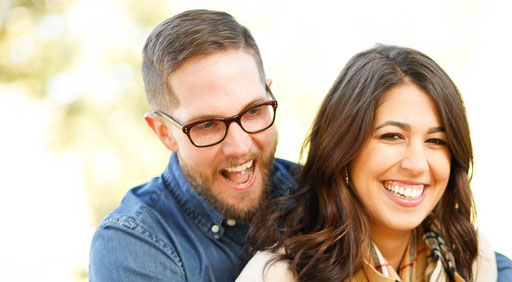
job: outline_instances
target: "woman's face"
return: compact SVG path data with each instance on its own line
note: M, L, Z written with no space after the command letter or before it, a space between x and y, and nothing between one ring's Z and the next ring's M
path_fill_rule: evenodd
M368 141L352 162L349 171L351 181L364 206L370 215L370 225L372 236L378 236L377 232L386 232L409 231L418 226L433 209L443 195L449 179L451 154L447 145L447 136L433 100L429 95L410 82L406 82L391 89L382 96L376 112L373 132Z

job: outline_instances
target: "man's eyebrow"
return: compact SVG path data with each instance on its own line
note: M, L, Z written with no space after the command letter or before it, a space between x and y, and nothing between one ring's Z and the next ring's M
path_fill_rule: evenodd
M262 102L270 101L266 96L262 98L257 98L248 103L240 112L247 110L247 109L252 107L259 103L264 103Z
M186 123L189 123L194 122L202 120L218 118L228 118L226 117L222 117L218 115L212 114L201 114L190 119L190 121ZM265 98L258 98L254 99L248 103L247 103L245 107L244 107L237 113L235 114L238 114L242 112L259 103L267 101L267 97L263 97Z
M409 124L401 122L395 121L387 121L375 128L375 130L377 130L386 126L394 126L400 128L404 130L409 131L411 130L411 126Z

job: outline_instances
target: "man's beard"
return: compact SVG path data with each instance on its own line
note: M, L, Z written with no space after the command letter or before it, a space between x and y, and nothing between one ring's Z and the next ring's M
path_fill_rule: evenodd
M214 187L215 179L220 169L215 169L212 176L209 173L199 172L188 166L183 161L181 164L182 171L185 177L198 194L211 206L222 215L226 218L233 219L240 221L247 221L253 217L259 210L263 202L268 196L270 192L271 184L269 177L273 167L275 151L277 144L274 144L273 148L267 152L266 156L255 146L243 159L252 159L256 160L255 166L259 166L259 172L261 175L263 185L260 196L255 200L243 206L238 206L228 203L220 196ZM232 158L224 161L219 167L226 168L224 167L234 166L239 163L239 158ZM259 187L251 187L251 189L258 188ZM252 191L254 194L258 191Z

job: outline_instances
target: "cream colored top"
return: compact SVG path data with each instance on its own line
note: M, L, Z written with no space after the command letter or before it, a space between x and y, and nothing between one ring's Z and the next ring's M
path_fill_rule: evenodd
M265 267L267 262L274 258L275 254L267 251L263 252L259 251L250 260L236 280L238 282L292 282L296 281L293 276L289 267L288 261L278 261L271 264L266 268ZM478 256L473 265L473 271L476 282L488 282L497 281L497 268L495 254L488 242L482 234L478 233L478 239L479 243L478 248ZM279 252L283 252L282 248Z

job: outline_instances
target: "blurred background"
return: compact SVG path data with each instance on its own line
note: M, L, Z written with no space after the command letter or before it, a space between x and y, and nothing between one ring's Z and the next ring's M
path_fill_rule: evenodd
M162 172L170 154L144 123L143 114L150 110L145 98L140 72L142 47L148 34L161 21L186 9L204 8L228 11L250 29L259 44L268 77L273 79L272 88L280 103L276 123L281 134L276 156L298 162L300 147L323 97L341 69L351 56L378 43L402 45L419 49L437 61L457 84L465 100L471 128L475 155L474 175L472 185L477 205L479 229L486 235L496 250L512 257L512 228L509 217L511 209L512 129L510 80L512 59L510 55L512 18L509 0L425 1L283 1L99 0L0 0L0 168L1 181L0 212L3 226L0 235L0 281L87 281L89 244L95 228L103 217L116 206L127 190L146 181Z

